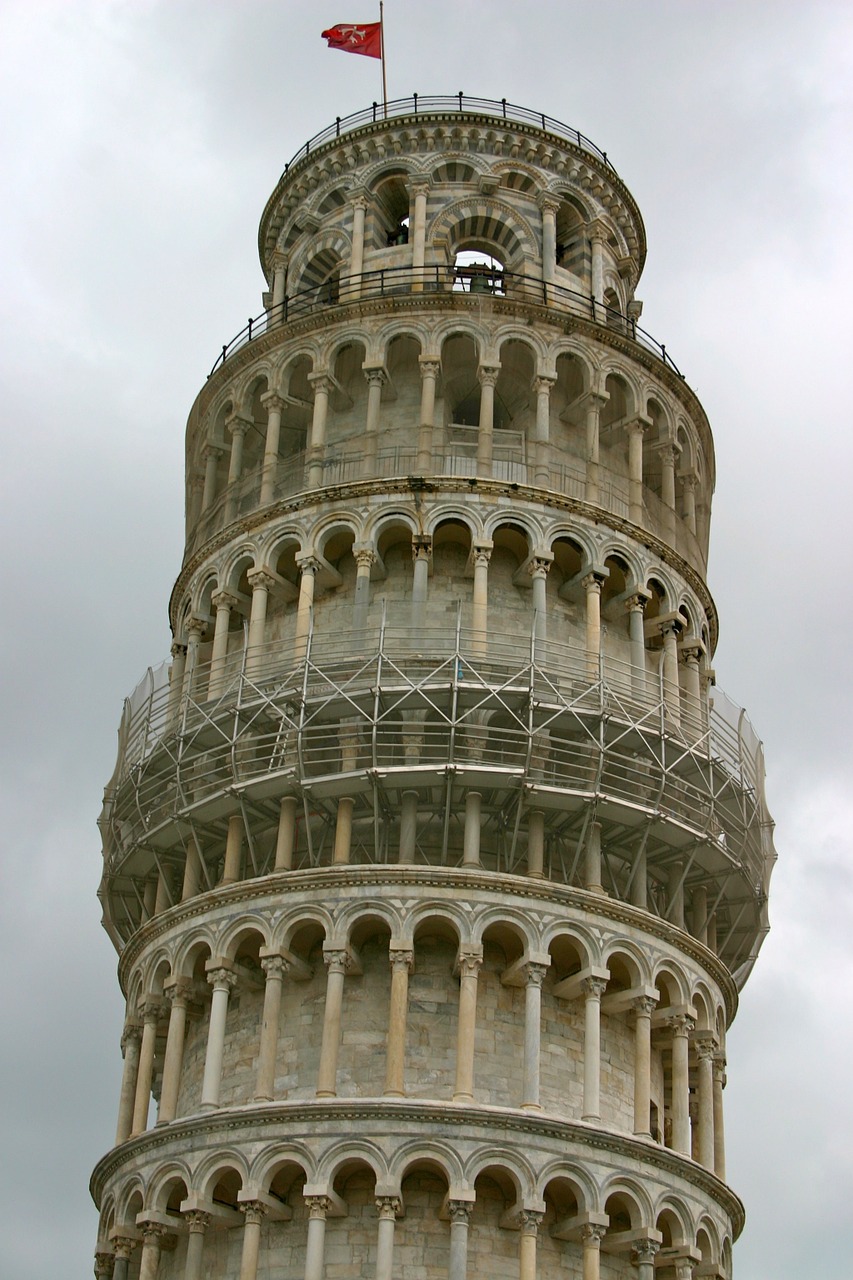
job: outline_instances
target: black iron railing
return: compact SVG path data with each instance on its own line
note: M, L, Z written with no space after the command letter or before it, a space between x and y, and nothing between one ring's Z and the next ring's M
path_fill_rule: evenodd
M502 270L486 270L475 264L470 267L440 266L388 267L351 276L335 277L290 296L258 317L249 319L246 326L228 343L224 344L208 376L212 375L231 355L263 334L313 312L359 300L413 294L471 294L514 302L526 302L555 308L600 324L605 328L622 334L651 352L679 376L683 376L664 346L638 325L635 320L590 295L539 279Z
M582 133L549 116L509 102L505 99L497 100L468 96L461 92L450 96L422 96L418 93L383 104L373 102L371 106L344 117L336 117L336 121L319 132L302 145L285 167L282 178L291 168L325 143L368 124L383 120L421 114L453 111L499 118L524 124L529 124L563 138L600 160L615 173L607 155Z

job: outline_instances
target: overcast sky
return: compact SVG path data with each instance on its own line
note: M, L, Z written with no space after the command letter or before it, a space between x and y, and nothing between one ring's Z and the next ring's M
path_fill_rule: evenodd
M114 3L0 0L2 337L3 719L0 1046L0 1274L22 1280L90 1275L97 1221L86 1188L91 1168L114 1137L123 1014L111 945L99 927L97 811L112 767L121 702L147 668L168 655L167 598L181 561L183 433L187 412L220 346L262 307L255 234L262 209L287 159L310 134L379 96L379 63L327 50L318 33L332 22L375 19L371 3L223 0ZM710 580L722 623L715 665L720 685L747 709L765 745L779 859L771 894L772 927L730 1036L726 1100L730 1182L747 1203L748 1225L734 1256L737 1280L834 1280L849 1275L853 1175L853 813L850 722L853 293L853 6L776 0L537 0L387 0L389 96L456 92L515 101L577 126L608 153L641 206L650 250L640 289L644 327L665 343L708 411L718 450Z

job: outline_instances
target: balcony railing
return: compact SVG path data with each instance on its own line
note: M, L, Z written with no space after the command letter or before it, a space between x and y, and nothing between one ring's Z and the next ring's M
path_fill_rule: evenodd
M624 336L650 352L679 377L683 376L664 345L637 324L635 320L608 306L594 296L530 276L501 270L485 274L476 268L447 265L431 265L418 268L412 266L388 267L353 275L334 278L284 298L282 302L248 321L242 330L223 346L208 376L212 376L232 355L263 335L302 317L353 302L403 296L473 294L479 297L490 297L498 302L536 304L578 316Z
M615 173L606 153L578 130L542 113L509 102L505 99L495 100L468 96L461 92L451 96L424 96L415 94L381 104L374 102L368 107L344 117L336 117L335 122L320 131L302 145L285 167L282 177L292 168L326 143L372 123L409 116L454 112L481 115L534 126L562 138L599 159Z

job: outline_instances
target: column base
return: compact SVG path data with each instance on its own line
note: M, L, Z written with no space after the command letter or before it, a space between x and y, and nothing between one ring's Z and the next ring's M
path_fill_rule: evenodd
M452 1102L467 1103L473 1102L474 1098L473 1093L454 1093L452 1097Z

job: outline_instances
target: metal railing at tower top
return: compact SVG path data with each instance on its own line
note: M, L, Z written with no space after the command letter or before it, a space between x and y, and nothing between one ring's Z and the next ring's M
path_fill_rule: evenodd
M282 302L253 318L222 349L207 377L212 376L233 354L262 335L312 313L351 303L411 295L420 299L440 294L447 300L473 295L479 300L493 299L498 302L530 304L551 308L600 325L604 329L632 340L654 355L680 378L685 378L663 345L637 324L636 320L609 306L595 297L543 279L499 269L484 274L481 268L434 264L421 267L406 266L381 268L354 275L335 277L285 297Z
M368 107L344 117L336 117L334 122L317 133L304 144L285 166L282 177L286 176L291 168L325 143L370 124L403 117L455 112L494 117L517 123L531 125L564 139L602 161L611 171L616 172L606 153L579 131L550 116L507 101L468 96L461 91L454 95L434 96L414 94L382 104L374 102Z

